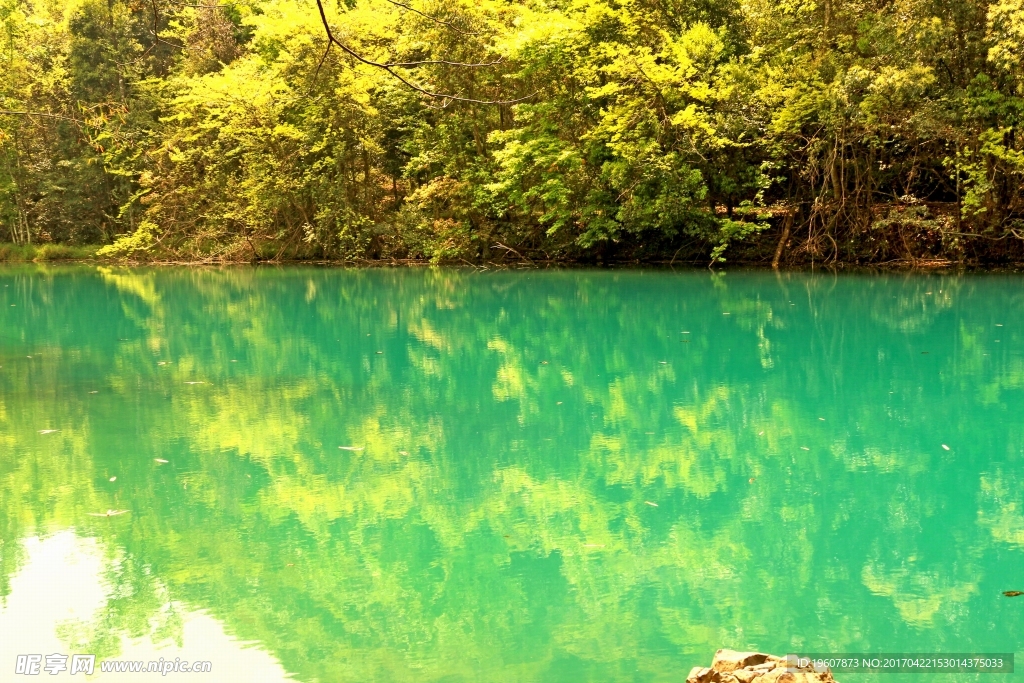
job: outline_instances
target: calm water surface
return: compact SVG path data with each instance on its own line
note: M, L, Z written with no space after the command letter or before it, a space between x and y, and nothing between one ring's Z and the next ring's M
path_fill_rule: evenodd
M1002 590L1024 590L1024 280L1014 276L859 276L576 271L481 273L464 270L136 270L85 267L0 269L0 672L13 671L17 653L95 653L102 658L210 660L213 681L678 681L721 646L783 652L1002 652L1020 650L1023 598L1003 598Z

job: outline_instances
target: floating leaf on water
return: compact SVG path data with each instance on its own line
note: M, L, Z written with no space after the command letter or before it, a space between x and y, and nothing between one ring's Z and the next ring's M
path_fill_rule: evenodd
M58 432L60 430L54 429L42 429L44 430L39 430L38 434L49 434Z
M949 446L945 444L941 444L942 448L947 451L951 450Z
M155 458L156 463L160 463L164 464L170 462L167 460L159 458Z
M345 446L339 446L339 449L350 451L361 451L366 447Z
M1009 590L1011 591L1003 591L1003 595L1007 597L1015 597L1019 596L1024 595L1024 591Z
M121 510L109 509L104 513L87 513L91 516L104 517L108 517L120 515L129 512L128 510Z
M658 504L650 501L645 501L645 504L650 505L648 506L658 507Z

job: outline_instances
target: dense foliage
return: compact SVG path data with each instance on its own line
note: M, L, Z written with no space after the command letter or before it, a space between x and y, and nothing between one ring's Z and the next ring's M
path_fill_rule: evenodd
M132 0L0 0L0 241L108 244L106 255L175 258L430 258L434 260L672 258L855 261L936 258L996 260L1024 258L1024 144L1016 131L1024 108L1024 0L933 0L698 0L449 0L325 2L326 19L341 45L328 49L328 35L314 0L241 0L211 5Z

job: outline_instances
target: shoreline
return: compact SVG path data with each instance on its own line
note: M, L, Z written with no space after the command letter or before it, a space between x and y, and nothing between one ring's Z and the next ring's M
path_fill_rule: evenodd
M30 259L0 259L0 267L22 265L90 265L133 268L142 267L270 267L379 268L424 267L465 268L479 271L500 270L588 269L599 270L625 270L646 268L660 270L677 270L723 272L739 270L760 271L773 271L781 273L805 272L858 273L904 272L975 273L1011 273L1024 272L1024 262L999 263L995 264L964 262L925 263L909 261L890 261L875 263L809 263L789 264L773 268L770 263L742 261L715 264L683 263L660 260L627 260L596 263L577 260L515 261L500 262L488 261L476 263L462 260L444 261L432 261L428 259L289 259L256 261L225 259L198 259L190 260L105 258L101 257L39 257Z
M947 259L893 259L875 262L801 261L780 264L777 268L767 259L736 259L721 263L709 263L707 259L682 261L665 257L609 259L544 259L516 258L497 260L492 259L473 261L466 259L388 258L371 259L319 258L246 258L214 257L188 259L176 258L128 258L121 256L100 256L95 253L104 245L68 245L52 243L21 245L0 242L0 265L29 264L91 264L120 267L167 266L203 267L242 266L298 266L379 268L396 267L463 267L478 270L532 270L552 268L628 269L641 268L718 271L739 269L748 270L774 270L778 272L839 272L1017 272L1024 271L1024 261L1000 261L988 262L973 260L956 261Z

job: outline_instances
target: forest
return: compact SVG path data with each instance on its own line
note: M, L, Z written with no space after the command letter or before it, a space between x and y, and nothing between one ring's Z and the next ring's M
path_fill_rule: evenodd
M0 0L0 243L0 258L32 245L91 246L100 258L146 261L419 260L458 263L533 261L804 264L1024 262L1024 136L1017 134L1024 107L1024 0L387 0Z

